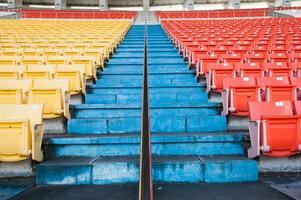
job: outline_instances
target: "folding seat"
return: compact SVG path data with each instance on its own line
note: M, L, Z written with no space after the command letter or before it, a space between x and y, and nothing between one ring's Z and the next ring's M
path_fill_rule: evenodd
M60 56L61 54L61 50L57 49L47 48L45 48L43 52L43 55L47 57L52 56Z
M20 49L33 48L34 48L33 44L31 43L22 43L18 44L18 46Z
M0 67L1 65L4 66L13 66L17 65L17 62L19 58L14 56L1 56L0 59Z
M69 81L69 86L68 90L70 93L70 95L74 95L80 93L81 91L84 95L86 93L85 86L86 88L85 69L84 65L58 65L56 69L55 76L54 74L55 79L68 79Z
M55 71L55 66L51 65L28 65L26 68L26 69L23 74L23 78L28 79L52 79Z
M63 49L62 52L62 56L78 56L82 54L82 50L80 49L74 49L66 48L68 49Z
M294 114L299 115L301 115L301 101L297 100L299 101L294 101L293 104Z
M230 78L229 78L228 77L223 79L223 85L224 89L222 93L223 106L223 110L222 115L227 115L230 111L233 115L244 116L248 116L249 114L248 102L253 101L260 101L260 91L258 86L256 83L256 79L253 77Z
M263 63L266 62L267 59L266 58L264 54L260 53L255 53L251 54L245 54L241 57L245 60L250 63L253 62Z
M86 79L88 79L92 78L97 79L96 72L97 71L96 69L95 60L88 56L73 56L71 61L70 64L72 65L76 65L80 64L85 66L85 71Z
M19 65L42 65L43 61L44 58L40 56L28 56L21 58L19 62Z
M31 104L44 104L43 117L45 119L58 118L56 117L64 116L68 119L70 118L69 109L70 95L68 91L69 85L69 81L65 79L63 80L51 80L35 79L33 83L33 86L28 95L28 103Z
M189 66L195 65L196 63L196 55L204 55L209 54L208 49L207 47L203 46L198 46L200 47L192 48L190 49L189 56L188 55Z
M287 62L289 61L287 56L286 53L277 53L271 54L267 53L266 56L267 59L271 62Z
M14 162L23 160L27 159L31 159L40 162L43 160L43 154L41 149L43 136L43 121L42 119L43 105L39 104L17 105L13 105L1 104L0 107L0 162Z
M201 75L205 75L207 72L207 65L210 63L216 64L221 62L220 61L219 56L214 54L205 54L207 55L202 54L200 55L196 54L196 76L199 77Z
M23 67L19 66L10 66L0 65L0 79L18 79L22 78L23 72L24 71Z
M301 120L300 115L293 115L292 107L290 101L277 101L275 102L250 102L249 105L250 115L249 130L251 142L251 146L248 150L248 157L253 158L259 156L262 151L263 155L274 157L286 157L294 155L301 151L301 139L300 124Z
M278 45L270 47L269 46L268 51L272 54L284 53L284 55L287 51L286 47L283 45Z
M290 61L295 62L301 62L301 53L291 53L287 54Z
M84 49L83 52L83 54L81 55L86 56L92 56L94 57L96 61L96 65L100 67L104 67L104 59L102 50L97 49L93 49L89 48L88 49Z
M5 50L4 48L0 54L2 56L12 56L17 57L15 56L20 56L20 53L18 49L14 48L5 48Z
M273 63L263 63L262 65L263 69L267 71L268 72L268 76L272 77L283 76L289 76L293 75L293 70L289 68L286 62L277 62Z
M109 46L107 44L101 43L93 43L90 45L91 46L86 48L101 49L103 53L105 59L109 59L110 55L110 53Z
M210 54L222 55L227 54L228 50L228 48L222 46L218 46L218 47L209 48L210 52Z
M68 43L58 43L54 45L54 48L57 49L63 50L71 47L69 45Z
M32 57L36 56L40 56L42 55L40 49L36 49L30 48L32 49L23 49L21 53L22 57L23 56L29 57L28 56Z
M237 70L239 70L239 73L240 77L263 77L264 75L264 71L261 66L260 63L250 62L252 63L236 63L234 64L234 68Z
M235 77L236 75L236 71L231 63L222 63L218 64L208 64L208 72L206 73L207 91L208 92L212 89L215 91L220 92L223 88L223 78L228 77Z
M296 99L296 90L294 86L290 84L289 78L287 77L260 77L262 78L257 78L257 82L260 87L262 90L261 97L262 101L285 101L287 100L292 101Z
M48 56L46 59L44 64L47 65L56 65L54 66L60 65L64 65L68 64L69 61L70 63L71 57L69 56Z
M27 95L29 91L32 86L32 81L30 80L16 80L0 79L0 104L26 104L27 102Z
M228 63L241 63L242 61L241 55L239 54L233 53L231 54L225 54L221 55L221 60L223 60L223 62Z
M291 85L295 87L296 93L296 100L301 100L301 78L299 77L290 77L290 79Z

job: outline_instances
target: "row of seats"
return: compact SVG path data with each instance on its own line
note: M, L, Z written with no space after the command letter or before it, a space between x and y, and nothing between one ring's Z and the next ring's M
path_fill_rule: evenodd
M301 94L300 95L301 82L301 78L291 77L261 77L259 78L251 77L233 78L229 77L227 78L223 78L223 89L222 93L223 105L223 114L227 114L230 112L235 115L242 116L249 116L248 103L252 101L291 101L300 100Z
M77 64L79 65L73 64L75 65L47 65L43 66L39 65L29 65L25 67L21 66L0 66L0 83L13 83L14 80L27 79L44 79L48 80L53 79L67 79L69 82L68 90L72 96L79 93L85 94L86 77L85 75L86 71L85 69L85 65ZM13 82L2 82L6 80L10 80ZM11 87L6 84L2 88L6 86Z
M70 96L68 88L69 88L69 79L56 79L50 80L38 79L33 80L0 80L0 104L13 104L11 105L20 104L44 104L43 115L43 119L49 119L56 118L62 116L66 117L68 119L70 118L69 109Z
M27 9L27 10L22 9L21 14L22 14L22 18L47 18L68 19L132 19L136 17L137 13L133 11L112 11L108 12L108 11L104 12L98 11L86 11L66 10L61 11L59 10L31 10Z
M96 71L98 67L104 67L103 63L110 55L121 41L129 29L131 25L130 21L86 21L30 20L0 20L0 137L0 162L13 162L23 160L30 158L39 162L43 160L43 153L41 149L43 137L43 119L53 119L61 117L70 119L69 107L70 99L70 95L74 95L80 93L85 94L86 84L86 79L96 78Z
M156 16L161 20L167 19L186 18L223 18L244 17L263 17L268 16L270 11L282 9L278 7L273 7L275 8L267 8L247 9L241 9L221 10L213 10L207 11L209 10L199 11L158 11L156 12ZM291 9L301 9L301 7L285 7L286 10Z
M286 19L251 19L205 20L170 20L162 21L163 26L169 37L183 55L189 62L190 67L195 67L197 77L206 77L207 87L207 92L214 91L222 94L223 114L227 115L250 116L249 129L251 140L251 147L248 152L249 157L253 158L262 154L277 157L285 157L297 154L301 151L301 135L299 111L301 107L300 96L301 79L300 75L301 63L300 55L301 50L300 19L290 18Z
M0 57L0 78L2 73L2 78L20 78L22 75L22 71L26 70L28 66L35 65L40 67L39 70L44 71L47 70L46 66L44 70L43 70L43 66L53 65L54 67L59 65L63 65L67 67L71 65L83 65L84 67L85 78L88 79L92 78L97 79L96 72L97 67L95 57L93 56L50 56L46 57ZM100 67L100 65L97 66Z

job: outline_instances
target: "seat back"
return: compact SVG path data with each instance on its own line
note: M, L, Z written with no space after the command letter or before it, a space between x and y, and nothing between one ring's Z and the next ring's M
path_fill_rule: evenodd
M276 102L249 102L250 120L252 121L256 121L261 120L262 116L268 115L271 116L283 115L288 116L293 115L291 104L289 101L280 101Z
M23 67L19 66L7 66L3 65L2 67L0 64L0 79L16 79L21 78L22 73L23 75L23 69L24 71Z
M85 66L85 70L86 78L88 79L94 77L96 78L96 71L94 63L92 59L90 58L92 57L86 56L73 56L71 64L75 64L76 65L81 64Z
M64 79L65 80L51 80L37 79L35 80L34 80L32 89L30 90L29 97L29 103L36 103L34 104L40 103L44 104L44 108L43 117L46 118L55 118L63 115L65 110L64 111L65 101L65 95L68 90L69 85L69 81Z
M257 82L260 87L263 88L270 86L270 87L273 86L286 86L290 85L290 82L288 77L285 77L282 76L278 77L261 77L257 78Z
M13 66L17 65L17 61L16 63L17 60L15 56L1 56L0 59L0 66Z
M43 57L37 56L25 56L21 59L20 60L19 64L22 65L42 65L43 59Z
M51 65L45 65L47 66L41 65L30 65L26 67L26 71L24 72L23 77L29 79L50 79L52 78L55 71L55 66Z
M228 77L223 79L223 88L226 89L238 87L245 87L252 86L256 86L256 79L253 77L244 77L230 78Z
M0 104L20 104L27 103L27 94L32 86L32 81L30 80L12 80L0 79Z
M18 161L26 159L32 155L34 160L42 161L42 155L40 151L43 132L42 128L39 132L41 134L34 134L37 133L37 129L36 125L42 124L43 105L41 104L14 105L0 104L0 161L9 162Z

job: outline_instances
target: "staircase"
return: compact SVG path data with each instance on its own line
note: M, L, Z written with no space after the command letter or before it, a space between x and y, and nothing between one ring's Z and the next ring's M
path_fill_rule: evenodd
M168 39L163 30L159 25L148 26L148 55L150 90L150 106L153 164L153 181L158 182L234 182L257 181L258 175L257 162L246 158L244 154L244 135L239 132L228 133L226 118L220 115L221 105L217 103L208 102L204 83L196 83L193 73L189 71L186 64ZM49 137L45 142L46 161L36 167L36 184L99 184L130 183L139 181L139 165L142 89L143 55L144 39L144 26L136 26L132 27L112 58L106 65L105 71L99 72L96 84L88 86L85 104L71 106L72 118L68 123L68 134L63 136Z

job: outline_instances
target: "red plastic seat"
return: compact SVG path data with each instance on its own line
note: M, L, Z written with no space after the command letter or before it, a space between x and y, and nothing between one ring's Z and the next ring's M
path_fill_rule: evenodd
M300 127L301 117L300 115L293 115L291 104L289 101L283 101L279 102L250 102L249 105L250 115L249 130L251 141L251 146L248 150L248 157L253 158L259 156L261 151L265 156L280 157L285 157L289 156L294 155L300 152L301 148L301 131Z
M223 83L224 89L222 93L223 107L223 114L226 115L230 112L234 115L243 116L248 116L249 114L248 103L250 101L260 101L260 92L259 88L256 83L256 79L253 77L244 77L240 78L225 78L223 79Z
M234 65L237 70L239 70L240 76L243 77L263 77L264 75L264 71L259 63L235 63L235 65Z
M286 54L287 53L273 53L271 54L267 53L266 56L266 58L272 62L288 62L289 60Z
M201 75L205 75L207 72L207 65L210 63L214 63L212 64L219 63L219 56L218 56L214 54L207 55L209 54L203 55L198 55L197 53L196 58L197 62L196 63L196 76L199 77Z
M220 92L223 88L223 78L228 77L235 77L236 71L231 63L221 63L217 64L208 64L207 68L208 70L207 75L206 73L207 91L208 92L212 89L215 91Z
M292 101L296 99L296 91L294 86L290 85L290 82L288 77L260 77L262 78L257 78L257 82L261 89L263 89L261 95L261 100L264 101L286 101L284 100Z
M267 71L268 72L268 76L272 77L275 76L289 76L293 75L293 70L289 68L286 62L277 62L273 63L263 63L262 65L263 69Z

